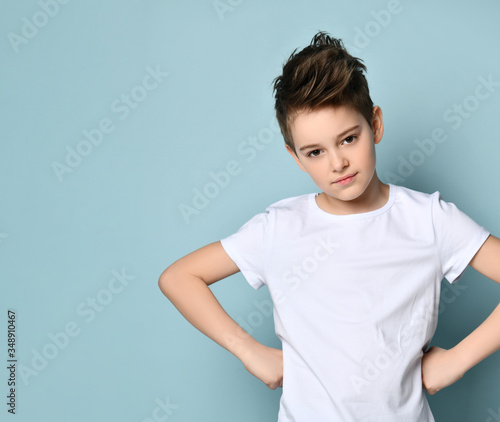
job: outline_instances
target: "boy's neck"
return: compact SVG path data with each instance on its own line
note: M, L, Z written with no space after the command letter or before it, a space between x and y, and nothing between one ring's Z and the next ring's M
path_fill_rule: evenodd
M345 215L363 213L373 211L382 207L386 204L389 198L390 187L380 181L375 173L370 183L362 195L355 199L350 201L343 201L329 196L324 192L316 196L316 203L323 211L337 215Z

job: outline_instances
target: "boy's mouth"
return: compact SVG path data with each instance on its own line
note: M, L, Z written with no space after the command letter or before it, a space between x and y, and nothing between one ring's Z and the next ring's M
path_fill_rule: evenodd
M349 174L340 178L339 178L332 183L337 183L341 185L347 184L351 182L357 174L357 172L355 173Z

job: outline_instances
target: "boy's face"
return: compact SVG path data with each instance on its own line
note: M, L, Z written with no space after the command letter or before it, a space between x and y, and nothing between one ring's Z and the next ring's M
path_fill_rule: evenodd
M329 107L307 113L301 113L297 116L291 128L291 132L297 155L286 145L287 149L302 170L308 173L319 188L329 197L329 201L333 206L340 201L352 201L360 203L367 198L374 198L373 192L381 190L377 184L381 183L376 175L375 168L376 161L375 154L375 144L380 142L383 132L382 113L380 107L375 106L373 110L372 129L364 117L352 108L340 107Z

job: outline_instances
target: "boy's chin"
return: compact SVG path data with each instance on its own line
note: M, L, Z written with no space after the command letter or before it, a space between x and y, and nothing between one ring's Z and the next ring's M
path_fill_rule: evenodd
M353 193L350 194L346 193L341 193L343 194L330 195L330 197L334 200L345 202L351 202L356 200L360 198L361 196L361 194Z
M346 202L354 201L361 198L366 191L367 186L361 183L355 181L348 186L335 186L333 184L327 189L323 191L334 200Z

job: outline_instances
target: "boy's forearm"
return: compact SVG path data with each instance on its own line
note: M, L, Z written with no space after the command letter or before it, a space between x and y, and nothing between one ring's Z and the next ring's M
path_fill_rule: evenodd
M462 373L466 372L484 359L500 349L500 303L484 322L456 346L449 350L455 359L461 369Z
M163 273L159 281L159 287L165 295L188 321L197 329L241 360L243 360L246 354L253 348L261 344L240 327L224 310L208 286L203 280L195 276L187 274L169 274Z

